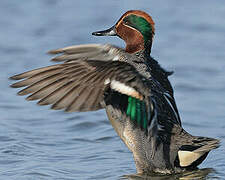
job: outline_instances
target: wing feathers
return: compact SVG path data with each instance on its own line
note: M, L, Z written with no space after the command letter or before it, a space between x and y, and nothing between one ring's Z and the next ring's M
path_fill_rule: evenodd
M65 77L61 74L57 74L53 75L49 77L42 79L41 80L36 82L35 80L34 82L34 84L32 79L29 79L29 81L24 80L27 82L22 84L24 85L22 86L26 86L30 84L31 84L31 85L24 89L18 92L18 95L27 95L27 94L35 92L46 86L47 86L52 83L56 81L60 81L60 80Z
M52 50L51 50L47 53L52 54L65 53L70 54L74 54L88 52L95 51L99 49L100 48L102 48L102 45L98 44L87 44L83 45L78 45L70 46L63 48Z
M56 57L51 60L53 61L59 62L62 61L68 61L82 59L87 59L98 56L101 51L94 51L96 52L91 52L76 54L62 54L64 55L56 56Z
M107 45L93 44L88 44L86 45L81 45L71 46L54 50L49 51L48 53L50 54L54 54L58 55L51 60L54 61L59 62L63 61L68 62L78 60L95 60L97 59L103 61L114 61L125 58L125 54L127 54L124 50L114 46L106 44Z
M66 82L67 82L66 78L64 77L58 80L53 82L54 83L49 83L49 84L36 91L35 90L34 88L34 93L27 97L26 100L34 100L41 99L51 94L52 93L59 87Z
M143 100L145 96L149 96L149 90L148 92L143 89L149 89L149 87L142 81L146 79L140 75L133 66L125 62L113 61L85 60L75 60L77 61L66 62L62 64L45 67L26 72L12 77L12 79L23 79L23 80L12 85L12 87L18 88L19 87L26 87L17 94L24 95L31 94L25 99L30 100L35 100L39 99L38 105L45 105L52 104L52 109L64 109L69 112L74 111L85 111L96 110L102 108L104 97L104 92L106 88L110 87L117 92ZM69 53L81 51L85 52L83 47L68 48L51 51L51 53ZM91 48L96 48L96 46L92 46ZM107 84L107 79L110 83Z
M87 87L81 87L77 90L77 94L79 94L74 98L73 99L73 100L66 109L65 111L70 112L77 111L81 111L82 107L82 105L86 99L90 94L91 88L90 88L86 86Z
M54 103L51 108L56 110L65 108L66 107L72 103L73 99L77 97L78 95L77 89L79 88L79 85L77 85L73 86L65 95L64 93L64 96Z
M66 83L60 86L54 90L54 91L43 98L37 103L40 105L44 105L53 104L64 96L74 85L72 81L67 82L66 80Z
M36 73L38 74L34 73L34 74L30 76L26 76L29 78L25 79L24 78L27 78L23 76L22 80L23 79L25 80L23 80L18 82L13 84L14 85L10 85L12 86L10 87L17 88L30 85L31 84L35 83L45 78L47 78L53 75L53 76L61 71L62 70L57 69L57 70L56 69L52 70L48 70L43 72ZM32 73L31 71L30 73Z
M46 67L33 70L25 72L26 73L22 73L11 77L9 78L13 80L18 80L33 76L39 74L37 73L46 72L49 70L55 69L59 68L59 65L54 65Z

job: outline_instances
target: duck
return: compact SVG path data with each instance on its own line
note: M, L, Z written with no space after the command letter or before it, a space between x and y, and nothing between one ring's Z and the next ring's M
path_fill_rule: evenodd
M60 110L64 110L67 112L77 112L96 111L101 109L105 109L109 120L118 135L128 148L132 152L138 174L148 173L155 173L172 174L194 169L204 161L210 151L219 147L220 143L219 139L191 135L183 129L181 120L175 100L172 86L168 78L173 73L161 67L157 61L151 55L151 51L153 40L155 33L155 24L151 16L145 12L140 10L129 10L122 15L115 25L106 30L93 32L92 35L99 36L116 36L122 39L126 43L126 47L122 48L109 44L89 44L77 45L51 50L47 53L55 55L52 59L56 64L32 70L13 76L9 79L18 80L10 86L14 88L24 88L18 92L18 95L27 95L26 100L38 100L37 105L51 105L51 109Z

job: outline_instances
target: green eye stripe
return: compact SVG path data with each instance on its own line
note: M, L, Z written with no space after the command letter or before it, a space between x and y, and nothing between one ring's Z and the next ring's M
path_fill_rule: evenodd
M151 24L149 24L149 22L145 19L143 17L137 16L132 14L132 15L127 16L125 19L129 24L129 26L133 27L139 31L143 36L144 37L144 41L147 42L149 40L151 40L152 36L153 33Z

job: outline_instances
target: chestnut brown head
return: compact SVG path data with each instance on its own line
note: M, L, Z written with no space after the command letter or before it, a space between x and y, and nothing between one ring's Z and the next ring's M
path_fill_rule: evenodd
M151 17L146 13L142 11L138 10L131 10L129 11L128 11L124 14L122 16L114 26L106 30L92 33L93 35L102 36L113 36L117 35L118 36L126 42L126 51L130 53L134 53L144 49L146 52L150 53L151 51L152 42L154 35L155 30L154 25L154 23Z

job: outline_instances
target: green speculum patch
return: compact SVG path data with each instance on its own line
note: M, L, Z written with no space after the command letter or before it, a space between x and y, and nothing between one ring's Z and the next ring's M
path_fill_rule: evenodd
M147 115L145 102L142 101L133 97L129 96L128 99L128 104L126 113L128 117L129 116L131 120L136 122L139 126L145 129L147 129Z
M147 41L151 40L153 36L153 30L152 26L147 20L142 17L138 16L131 14L133 15L129 15L126 19L127 22L128 20L129 26L133 27L139 31L143 36L145 44L146 42L147 44Z

